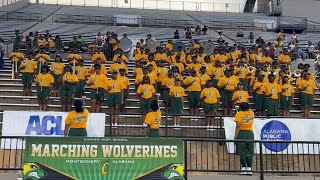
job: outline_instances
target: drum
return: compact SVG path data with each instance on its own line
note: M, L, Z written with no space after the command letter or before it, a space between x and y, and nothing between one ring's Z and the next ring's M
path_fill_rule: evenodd
M177 52L180 48L183 52L186 48L186 47L184 43L180 42L176 42L176 44L175 42L173 48L174 52Z
M123 38L119 40L119 48L123 50L123 52L129 52L131 49L132 45L132 41L130 39L126 38Z
M154 53L155 52L157 47L158 47L158 43L157 42L153 40L149 40L148 42L147 40L146 47L151 51L149 52Z
M207 43L203 44L204 53L208 55L210 55L214 53L214 45L210 42L205 42Z

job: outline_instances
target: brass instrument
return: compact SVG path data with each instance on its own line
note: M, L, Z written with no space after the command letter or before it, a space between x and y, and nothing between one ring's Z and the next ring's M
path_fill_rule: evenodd
M249 66L248 69L248 74L250 74L250 75L254 73L254 67L253 66Z
M293 73L294 77L298 78L301 77L301 74L299 69L296 69Z

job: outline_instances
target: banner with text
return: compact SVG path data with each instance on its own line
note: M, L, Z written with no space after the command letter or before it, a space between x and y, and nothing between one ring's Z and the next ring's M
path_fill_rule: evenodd
M21 111L4 111L3 116L3 125L2 136L17 136L21 137L28 136L64 136L64 129L65 125L64 121L68 114L67 112L43 112ZM105 113L90 113L87 125L88 137L104 137L105 131ZM5 149L10 147L12 149L17 148L19 149L24 148L24 142L20 140L13 140L0 143L2 144L1 148L4 148L3 146L5 143Z
M26 142L26 147L23 174L24 179L30 178L31 179L93 179L165 179L176 180L183 179L184 172L183 163L183 140L175 139L139 138L69 138L57 137L53 142L50 138L44 137L27 137Z
M280 141L319 141L320 133L318 130L320 123L319 119L304 119L282 118L269 118L267 119L255 118L253 125L253 129L254 135L255 140L275 141L279 142L277 143L263 143L263 147L262 152L269 154L274 154L283 152L287 154L314 154L319 153L319 144L295 143L279 143ZM236 124L233 117L224 117L225 136L227 140L234 140ZM235 150L234 143L227 143L229 153L234 153ZM255 148L255 152L260 153L259 147L256 143Z

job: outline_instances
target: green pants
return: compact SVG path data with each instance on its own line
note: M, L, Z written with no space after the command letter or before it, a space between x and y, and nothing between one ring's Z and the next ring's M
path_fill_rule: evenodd
M280 95L280 109L287 110L289 110L291 108L292 102L292 98L291 96L287 97L289 96Z
M220 91L221 97L221 101L224 103L230 103L234 102L232 100L232 96L234 91L232 90L222 90Z
M74 96L74 85L69 84L65 83L66 84L62 84L60 87L60 97L64 97L65 96L69 98L73 98Z
M279 101L278 99L266 98L265 101L265 106L267 111L267 115L270 116L278 116L279 114Z
M87 136L87 130L84 128L70 128L68 134L69 137L76 136L88 137Z
M50 93L50 91L51 87L45 87L37 86L37 97L39 101L43 101L48 100Z
M265 101L266 100L264 95L260 94L255 94L255 99L254 97L255 103L255 107L256 111L264 111L265 109L265 105L264 107Z
M56 90L59 90L61 83L60 84L59 79L61 75L53 74L54 80L53 88Z
M103 101L104 97L105 89L101 88L96 88L98 89L91 89L90 92L90 98L91 100L94 99L98 101Z
M178 115L182 114L182 109L183 107L182 102L183 104L182 99L181 97L171 97L170 100L170 113L173 114L180 114Z
M210 113L208 112L216 112L217 110L217 104L216 103L214 104L208 104L204 103L202 104L203 110L206 115Z
M163 94L163 103L170 103L169 89L164 89Z
M219 80L220 79L212 79L212 86L216 88L217 88L217 84Z
M192 108L199 107L200 103L200 91L192 91L188 93L188 95L189 107Z
M27 85L31 85L32 83L34 73L30 73L24 72L22 74L22 83L25 88Z
M123 94L124 92L123 96L123 100L124 104L126 104L128 96L128 89L123 89Z
M148 137L154 137L152 138L161 137L160 132L160 130L158 129L150 129L149 134L148 132Z
M309 107L313 107L313 95L302 93L301 93L300 97L301 95L301 105L304 106Z
M252 157L254 153L254 143L252 142L237 142L236 145L236 151L237 155L240 155L240 162L242 167L252 167ZM254 134L252 131L244 130L240 130L237 139L240 140L254 140Z
M121 93L109 93L108 96L107 100L107 104L109 108L118 108L120 106L121 100Z
M156 84L157 92L161 94L163 94L162 82L161 84L161 82L157 82Z
M75 86L75 93L78 94L83 94L84 92L84 88L86 84L86 81L81 79L80 78L79 83L78 82Z
M147 99L141 98L140 99L140 111L141 113L145 113L150 112L150 110L151 102L152 98Z

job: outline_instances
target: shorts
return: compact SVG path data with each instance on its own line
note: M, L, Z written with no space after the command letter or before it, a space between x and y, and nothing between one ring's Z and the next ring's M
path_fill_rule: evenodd
M232 98L234 91L232 90L221 90L221 94L220 92L221 96L221 101L224 103L233 103Z
M304 106L309 107L313 107L313 95L307 94L301 92L301 105Z
M267 111L267 115L270 116L278 116L279 114L279 101L278 99L266 98L265 99L265 106Z
M164 91L162 87L162 83L161 82L157 82L156 85L157 91L158 93L163 94L163 90Z
M37 97L39 101L43 101L48 100L50 93L51 87L45 86L43 87L39 86L38 86L36 87L37 91Z
M255 107L256 111L264 111L266 109L264 105L265 101L265 96L261 94L256 94L255 92L255 99L254 97L255 103Z
M208 113L213 111L214 112L218 111L217 110L217 104L216 103L214 104L209 104L203 103L202 105L204 113L206 114L210 114Z
M68 137L77 136L87 137L87 130L84 128L70 128L68 133Z
M192 91L188 93L188 95L189 107L192 108L199 107L200 103L200 91Z
M182 106L183 101L182 103L182 98L180 97L171 97L170 100L170 113L173 114L182 114L183 104Z
M164 89L163 92L163 103L170 103L169 89Z
M288 96L280 95L280 109L287 110L289 110L291 108L292 102L292 96Z
M109 93L108 96L107 104L109 108L118 108L120 106L121 100L121 93Z
M95 89L91 89L90 92L90 99L92 100L94 99L98 101L102 101L104 100L104 96L105 90L104 88L99 88Z
M65 96L71 99L74 97L74 85L68 84L64 83L66 84L62 84L60 87L60 97L64 97Z
M84 80L80 80L79 78L79 82L75 85L75 93L78 94L83 94L85 85L86 85L86 81Z
M152 98L147 99L141 98L140 99L140 112L142 113L146 113L150 112L150 110L151 102Z
M254 153L254 143L252 142L237 142L236 145L236 154L241 156L245 156L250 155L251 157ZM252 131L246 130L240 130L238 135L237 140L254 140L254 133Z
M27 85L31 85L32 83L34 73L30 73L24 72L22 74L22 83L24 86L25 88Z
M148 132L148 137L154 137L152 138L161 137L160 132L160 130L158 129L150 129L149 134Z
M212 86L216 88L217 88L217 84L219 80L220 79L212 79Z
M60 88L61 82L60 84L59 79L61 75L53 74L54 80L53 88L56 90L57 90Z

